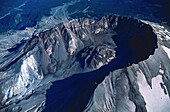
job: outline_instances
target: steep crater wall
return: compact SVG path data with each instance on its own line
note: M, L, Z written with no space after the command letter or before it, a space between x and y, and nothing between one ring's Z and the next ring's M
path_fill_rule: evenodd
M130 18L111 15L112 16L106 16L101 19L97 20L94 22L89 23L92 20L84 19L77 20L76 19L76 24L78 20L82 25L87 22L88 24L86 27L81 27L78 34L74 29L71 30L81 37L81 32L86 30L91 32L86 33L92 37L88 44L82 44L86 46L86 47L75 52L76 56L76 60L79 62L81 67L84 68L89 67L94 68L94 66L92 67L89 65L96 65L97 60L99 63L103 59L103 64L97 69L90 72L75 74L69 77L59 81L54 82L52 87L47 91L46 99L46 107L44 111L49 111L53 110L58 111L72 111L79 112L84 110L92 97L96 88L105 78L107 76L113 71L122 68L130 66L130 65L147 59L151 55L153 55L155 50L157 47L157 37L150 25L144 23L136 19ZM134 93L140 99L141 103L140 105L135 99L134 103L136 106L136 112L141 111L146 111L145 104L142 96L135 91ZM110 59L107 63L103 58ZM82 43L86 43L83 40ZM69 93L65 92L69 90ZM74 20L70 23L75 22ZM53 99L50 97L53 96ZM60 102L65 101L62 103ZM54 106L57 105L57 107Z

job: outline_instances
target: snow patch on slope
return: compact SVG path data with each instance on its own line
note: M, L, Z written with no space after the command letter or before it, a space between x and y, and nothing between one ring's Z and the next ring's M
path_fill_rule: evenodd
M170 105L170 100L168 95L165 94L163 89L162 89L160 84L163 83L162 76L160 75L157 76L152 79L152 88L150 88L150 87L147 83L144 75L141 70L140 72L136 73L138 74L137 76L139 88L139 90L144 98L146 102L146 107L148 111L149 112L169 112L170 108L169 103Z
M167 53L169 60L170 58L170 49L168 47L162 46L163 50Z

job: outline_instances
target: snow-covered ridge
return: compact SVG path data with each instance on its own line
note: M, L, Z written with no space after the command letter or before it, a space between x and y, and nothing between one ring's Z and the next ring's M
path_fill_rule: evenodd
M138 100L131 98L127 102L130 102L129 107L145 109L145 103L144 103L146 99L142 99L142 92L138 90L137 84L136 71L141 70L145 76L148 84L152 86L152 77L155 77L157 72L154 69L161 66L164 72L159 72L165 74L169 73L168 66L168 60L164 61L167 57L167 55L164 50L160 47L159 43L165 43L160 40L157 32L162 32L163 37L169 33L161 30L163 29L158 29L153 32L150 26L140 21L135 19L118 16L106 16L98 20L88 19L87 18L77 19L67 22L68 21L63 22L52 28L46 31L44 31L32 36L32 39L29 38L26 42L29 45L24 44L18 49L11 52L8 51L4 56L8 55L10 60L10 58L14 54L18 56L24 53L14 64L0 72L1 76L4 76L1 79L1 93L0 97L2 100L1 106L2 110L7 108L12 110L18 106L17 110L18 109L22 108L22 111L29 109L31 105L22 105L22 102L32 101L40 97L45 96L45 89L49 88L50 82L56 80L63 79L72 75L76 73L80 73L94 70L99 68L108 63L116 58L118 58L116 54L116 48L120 47L112 40L119 40L119 36L120 37L125 40L127 36L128 39L122 43L126 47L129 45L128 42L137 42L138 44L132 44L132 47L135 46L137 47L130 52L136 55L132 58L130 60L132 64L134 60L132 60L135 56L135 62L142 61L140 63L127 68L127 70L121 69L119 73L119 71L115 71L102 82L102 87L98 86L97 90L96 90L94 95L100 94L100 89L104 86L105 92L101 94L105 94L105 97L101 97L103 103L99 104L98 103L95 95L93 100L92 98L93 103L91 107L92 111L96 109L97 110L104 105L104 110L110 111L114 111L114 106L117 107L112 103L108 103L117 99L108 99L108 97L112 98L112 94L117 94L112 91L114 86L111 82L117 83L117 79L123 77L126 81L121 83L126 83L130 89L124 90L128 95L132 90L137 92L131 94L136 94L139 98ZM144 38L143 40L137 41L130 38L132 36L134 28L135 28L138 34L143 34L140 38ZM33 103L37 106L32 106L33 110L42 106L42 102L46 99L43 97L42 101L38 100ZM144 42L148 39L154 40L145 44L145 48L149 48L149 50L142 49L140 42ZM157 46L155 38L156 38L155 31L158 37L158 44L159 46L154 54L153 54L154 51ZM146 28L147 29L149 36L144 36L143 32L145 32ZM85 64L90 66L84 66L84 69L81 65L82 59ZM167 86L168 84L168 76L165 75L165 79ZM82 49L86 47L87 48L86 52ZM163 52L162 56L159 56L160 52ZM1 65L5 66L4 62L2 61ZM40 95L39 96L35 96L34 92L35 93ZM121 74L126 74L126 76L121 76ZM156 29L161 26L155 26ZM150 53L154 55L149 57ZM157 64L158 61L163 64ZM135 35L136 39L139 35ZM101 54L101 58L97 53ZM141 102L137 102L140 98ZM20 50L23 47L24 51ZM31 95L28 99L26 99L28 96ZM154 24L148 23L152 26ZM129 52L128 49L125 54ZM146 62L142 60L147 59ZM130 96L126 96L122 98L125 98ZM35 45L32 48L31 45ZM110 89L108 91L108 85ZM126 108L126 102L124 104ZM129 35L122 35L127 34L129 33ZM19 99L21 102L18 103ZM168 46L167 39L166 41ZM152 69L152 65L154 65ZM20 99L24 99L23 101Z

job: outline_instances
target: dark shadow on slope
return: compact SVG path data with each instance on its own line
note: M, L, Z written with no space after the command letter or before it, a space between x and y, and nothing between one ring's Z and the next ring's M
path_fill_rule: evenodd
M17 44L11 48L10 48L6 50L10 53L16 53L14 54L13 55L17 54L15 55L17 56L12 56L12 59L6 64L3 66L1 66L0 71L1 73L1 71L5 71L7 70L19 60L25 55L26 55L26 53L30 51L37 45L38 41L38 39L34 36L30 39L26 40L22 40L21 43ZM2 59L7 57L5 56L0 58L2 58ZM10 55L6 55L9 56L11 57Z
M114 50L116 50L116 58L114 59L106 65L105 65L98 69L90 72L77 74L72 75L72 76L62 80L54 82L50 89L47 91L46 98L46 103L45 107L44 112L82 112L86 107L97 86L101 83L110 72L115 70L118 69L129 66L134 63L138 63L140 61L147 59L150 55L154 53L154 52L157 47L157 38L155 34L153 33L152 28L148 25L144 24L146 25L139 26L141 25L137 20L129 19L129 18L121 20L121 17L119 23L116 29L118 35L113 37L112 37L118 47Z

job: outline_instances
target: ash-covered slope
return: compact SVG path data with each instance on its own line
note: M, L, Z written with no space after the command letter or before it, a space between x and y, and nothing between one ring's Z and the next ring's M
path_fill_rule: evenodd
M134 63L137 63L148 58L152 54L153 54L157 45L157 39L155 34L150 26L139 21L135 19L130 18L126 18L114 16L106 16L101 19L94 22L88 23L86 27L80 27L80 32L74 32L78 34L80 33L82 36L81 32L85 30L86 32L86 28L91 28L87 31L91 31L90 32L92 43L88 42L88 46L78 52L76 56L78 61L83 69L89 68L93 69L97 68L96 63L101 63L101 67L99 69L88 72L76 74L59 82L55 82L52 87L48 91L46 97L47 98L46 105L46 109L43 111L57 111L55 112L64 111L62 112L72 111L79 112L84 110L87 104L92 96L95 89L105 78L111 72L117 69L123 68L129 66ZM135 88L131 95L136 95L137 99L132 99L132 100L136 106L136 111L146 111L144 100L139 91ZM113 105L108 105L111 112L115 110ZM103 109L98 109L92 108L92 111L104 111ZM80 24L84 24L84 21L80 20ZM50 99L52 95L54 99ZM99 101L97 97L95 101ZM99 103L103 103L102 99ZM111 104L115 101L110 101ZM142 101L142 104L137 103ZM102 92L102 89L98 91ZM63 101L65 103L59 103ZM104 106L100 105L101 108ZM73 31L75 31L73 26ZM108 60L107 62L104 60ZM107 98L107 96L103 98ZM132 87L133 90L133 84ZM71 28L72 30L72 25ZM110 85L105 85L108 86ZM105 88L108 89L110 88Z
M0 97L1 101L1 110L3 111L7 110L12 111L24 111L29 110L34 111L42 111L43 107L47 111L74 111L86 111L109 112L136 111L137 112L146 111L151 108L147 102L149 100L144 96L147 96L141 88L146 88L140 82L139 76L145 76L147 83L151 86L152 77L156 77L160 73L160 69L166 68L164 74L162 74L163 79L162 86L163 87L169 91L168 87L169 83L168 79L169 67L167 55L161 46L164 44L169 45L168 40L164 39L160 40L159 37L157 43L157 33L162 32L161 36L170 35L164 33L163 29L158 28L156 25L154 31L151 26L136 19L112 15L103 17L101 19L95 20L86 18L76 19L66 22L62 22L55 27L43 32L33 35L31 39L25 40L18 44L1 52L2 59L0 63L1 85L1 93ZM52 81L56 81L50 89L46 93L46 89L48 89ZM164 81L166 86L164 87ZM157 47L155 54L154 52Z

